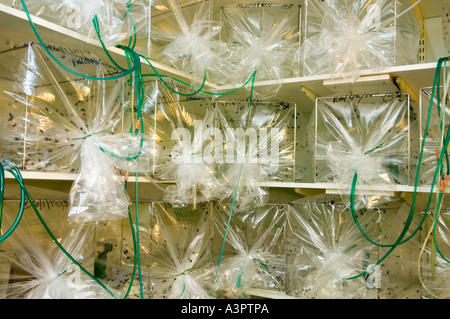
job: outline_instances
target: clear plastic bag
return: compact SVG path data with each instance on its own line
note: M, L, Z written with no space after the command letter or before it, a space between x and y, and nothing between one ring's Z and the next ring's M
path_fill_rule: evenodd
M191 205L184 207L175 208L168 204L155 202L152 206L151 264L150 268L151 278L151 296L155 299L207 299L215 297L212 288L213 277L210 244L212 236L211 220L212 216L209 210L208 204L199 204L195 208Z
M394 244L402 233L404 231L404 235L401 242L382 262L373 276L378 282L378 293L379 299L417 299L422 298L423 290L420 283L420 277L418 271L418 262L420 254L420 249L418 249L418 244L425 236L427 225L427 220L423 225L421 222L424 217L425 201L419 199L414 206L414 215L411 215L411 204L410 200L404 201L392 199L384 204L384 216L389 218L380 218L379 224L380 240L380 244L390 245ZM391 247L378 247L379 254L379 258L384 257L391 249ZM410 224L407 230L403 229L410 217ZM418 198L422 195L418 194Z
M153 100L152 104L157 105L144 112L144 120L147 132L154 140L155 148L154 152L155 156L151 177L158 180L175 181L177 187L167 187L165 194L165 200L178 205L194 203L213 199L220 194L220 182L216 176L215 152L220 155L222 144L220 131L221 127L221 114L217 108L213 108L211 98L203 94L197 94L185 97L173 92L159 81L154 81L153 86L153 91L148 93L148 98ZM167 84L178 92L193 92L191 88L173 81L168 81Z
M398 94L368 95L353 95L330 98L318 98L316 102L316 109L311 119L315 124L314 130L315 136L315 182L329 182L333 181L345 187L349 187L352 183L355 173L357 173L357 184L362 185L388 185L402 184L407 185L409 181L410 146L409 133L410 128L409 115L409 94Z
M11 262L11 273L1 273L2 277L9 276L8 283L6 287L6 299L110 299L116 293L112 288L108 291L102 287L75 264L68 257L53 241L36 216L28 202L25 207L24 215L18 227L2 244L1 256ZM68 203L64 201L46 200L35 200L35 204L46 224L65 250L87 271L93 274L94 264L94 254L95 226L69 223L62 213L67 216ZM9 203L4 207L3 222L9 225L12 212L17 211L18 203Z
M436 150L441 147L442 117L440 115L444 106L443 100L444 88L441 86L437 91L430 87L420 89L419 131L419 135L416 144L415 143L417 157L419 156L420 148L423 142L423 155L420 170L420 174L419 185L431 185L433 181L433 177L437 166L437 160ZM425 132L430 108L431 106L431 110L426 137L424 140ZM439 106L442 110L438 110L437 100L441 100ZM445 115L449 114L446 107ZM433 101L431 104L431 99L433 92Z
M436 206L434 200L430 208L425 231L422 231L421 241L415 240L415 249L420 252L419 256L412 265L420 281L422 298L427 299L448 299L450 296L450 290L448 284L450 273L450 256L449 241L450 227L449 204L444 195L444 199L440 206L440 210L437 215L435 210Z
M238 99L229 101L224 100L216 102L227 120L223 129L224 139L224 162L218 165L218 172L223 181L224 193L230 202L235 200L234 210L243 211L266 204L268 199L268 191L262 186L262 182L275 181L293 181L301 178L297 173L295 160L297 135L297 118L299 114L295 104L277 100L270 102L253 102L251 106L247 101Z
M91 137L83 142L81 149L81 163L80 172L75 180L69 193L70 203L69 217L78 222L94 222L126 218L128 215L128 208L130 204L130 200L125 188L122 178L117 175L111 162L109 162L108 158L99 147L100 143L96 137Z
M180 0L155 0L152 5L152 30L151 37L152 47L150 57L157 60L172 66L177 69L194 76L198 81L193 81L193 85L197 86L201 83L203 78L211 72L216 72L216 61L218 61L218 54L215 48L219 45L216 38L220 30L218 23L213 22L211 18L211 5L209 0L204 1L202 0L185 2Z
M348 202L337 195L318 195L313 197L308 197L292 202L289 206L289 212L287 220L286 242L287 258L286 270L287 274L287 294L298 297L304 298L329 299L342 298L346 299L377 298L380 286L379 265L375 266L380 257L378 247L365 238L356 224L352 215ZM365 234L377 243L383 236L380 232L380 222L385 223L396 211L402 201L396 197L365 196L356 201L355 209L356 217Z
M96 16L102 40L107 48L122 43L127 44L130 37L136 34L140 34L141 41L149 36L149 29L150 13L148 9L150 4L145 0L96 0L92 1L86 0L60 0L56 1L50 0L26 0L24 2L27 9L30 14L40 17L64 27L75 31L94 39L98 39L93 20ZM14 0L14 6L24 10L23 4L21 0Z
M216 271L216 278L214 284L217 295L226 298L247 298L246 290L250 288L270 289L284 292L285 279L285 249L284 245L285 239L285 226L287 214L287 205L269 205L233 214L228 225L228 220L231 208L215 202L211 204L215 231L215 251L222 253ZM220 247L226 234L226 242L222 252Z
M308 12L305 18L305 37L302 42L303 75L322 74L328 74L332 77L344 77L355 81L363 69L378 69L391 66L417 63L419 50L420 30L417 20L412 10L407 10L411 5L409 1L369 0L350 1L344 0L329 0L325 1L307 0L304 12Z
M150 241L151 235L150 230L151 216L150 211L152 203L139 203L137 208L135 202L130 208L130 219L123 219L98 223L96 227L96 251L94 269L94 275L109 287L115 290L117 296L126 299L145 299L149 298L150 290L150 249L151 245ZM139 219L139 228L136 224L136 215ZM139 250L134 248L139 243Z
M229 75L217 79L222 84L244 84L256 69L255 81L269 80L275 81L287 78L298 77L300 73L300 27L301 7L297 4L273 4L267 5L247 4L227 2L220 10L221 29L220 38L226 45L228 49L225 63L229 66Z

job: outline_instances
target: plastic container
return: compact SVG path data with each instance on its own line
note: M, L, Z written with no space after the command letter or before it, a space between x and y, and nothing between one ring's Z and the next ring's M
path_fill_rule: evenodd
M232 214L229 225L227 222L229 217L231 207L212 202L212 211L215 231L214 248L214 260L217 261L215 271L216 275L214 285L218 297L237 299L248 298L248 288L265 289L283 292L285 285L285 230L287 209L286 205L269 205ZM222 246L225 234L225 241L222 252Z
M150 277L151 287L150 294L152 299L208 299L214 297L213 282L211 242L212 236L212 215L207 204L199 204L195 208L191 205L176 208L166 203L156 202L152 204L151 215Z
M218 76L216 82L222 84L243 84L256 71L255 81L273 81L300 76L300 50L301 28L301 5L292 3L248 3L231 1L220 8L220 19L221 25L220 40L225 44L228 51L223 63L222 69L227 70L228 74Z
M387 67L418 63L420 32L419 24L412 10L405 11L412 5L409 1L369 0L348 1L344 0L305 0L304 5L304 37L302 41L302 72L303 76L322 74L329 74L333 78L345 77L355 81L362 70L370 69L374 70Z
M408 94L400 93L391 94L363 94L318 98L311 120L314 124L314 134L315 182L334 182L350 188L356 172L358 185L369 185L383 187L387 185L393 186L397 184L408 185L410 181L410 117L409 112L410 98Z

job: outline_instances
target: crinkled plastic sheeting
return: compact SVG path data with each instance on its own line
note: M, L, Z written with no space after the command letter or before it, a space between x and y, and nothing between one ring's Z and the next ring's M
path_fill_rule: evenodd
M149 51L146 48L150 32L149 24L150 18L149 1L145 0L63 0L56 1L50 0L25 0L24 3L30 14L47 20L95 39L99 39L98 38L93 22L94 17L97 17L101 37L106 47L111 47L121 43L128 44L130 36L137 34L143 44L141 49ZM14 0L14 6L23 10L22 0Z
M0 81L0 112L0 152L2 157L11 161L19 168L23 168L24 128L22 123L23 119L26 115L25 107L20 103L16 97L9 94L6 92L14 92L25 100L25 93L21 90L17 88L17 83L22 83L23 78L19 74L20 65L26 56L27 46L21 46L0 54L0 62L2 66L2 78Z
M30 43L28 50L28 57L21 65L20 74L22 81L17 89L2 92L16 100L18 107L25 112L20 118L14 119L16 126L24 129L16 136L10 135L9 139L14 139L16 145L22 143L23 150L18 152L23 158L24 170L38 170L79 173L70 194L72 209L69 214L84 221L126 217L129 201L123 183L116 173L113 161L122 156L124 164L131 151L137 151L134 147L122 148L118 147L129 141L129 123L123 123L124 106L128 103L125 97L127 88L123 79L104 81L76 76L60 67L39 44ZM97 78L119 73L117 69L101 62L98 58L88 52L59 46L48 46L48 50L64 65L90 77ZM104 149L114 149L114 157ZM118 133L113 139L107 135Z
M379 186L401 184L407 185L409 181L410 144L409 135L410 124L409 119L409 111L410 99L408 94L364 94L338 97L320 98L316 99L316 107L311 119L314 124L315 148L315 182L335 182L349 188L356 172L358 185L375 185Z
M147 299L150 295L150 255L151 203L137 203L138 207L139 227L136 226L136 202L130 206L131 220L131 225L129 219L123 219L98 223L96 229L97 229L96 243L96 255L94 273L97 278L101 279L103 283L112 288L117 293L117 297L129 299ZM134 245L139 243L139 252L135 249Z
M107 299L112 297L109 293L71 261L59 247L57 247L36 216L28 201L25 206L24 215L15 231L2 243L1 258L3 264L8 262L11 270L1 273L3 298L13 299ZM35 205L44 219L46 224L67 252L90 273L94 275L96 229L94 225L71 223L67 221L68 202L59 200L44 200L34 200ZM3 208L2 226L9 226L18 208L18 202L6 202ZM117 294L115 290L109 289L113 294Z
M227 121L223 130L224 138L224 162L218 166L218 171L229 194L229 201L235 201L234 211L242 211L256 207L263 206L268 201L268 191L260 184L264 182L275 181L292 182L301 179L301 169L296 170L296 165L303 166L302 161L296 161L296 150L298 135L297 118L301 116L295 104L281 100L275 100L271 102L259 101L253 101L251 105L244 99L216 101Z
M219 38L227 45L227 55L222 63L229 74L217 79L219 84L238 84L243 83L256 71L256 80L278 80L300 76L300 50L301 6L297 4L255 4L237 3L230 1L220 8L221 33Z
M151 245L150 249L151 255L150 275L151 287L151 297L157 299L206 299L213 298L215 294L212 289L213 277L211 257L212 219L208 204L200 204L195 207L191 205L175 208L166 203L155 202L152 207Z
M286 269L287 274L286 291L288 295L304 298L327 299L349 299L378 298L378 294L384 279L379 273L389 273L390 269L385 269L375 265L381 257L378 246L374 245L364 237L354 221L348 201L337 195L319 195L312 197L306 197L290 204L287 220ZM403 202L400 198L373 196L364 196L359 199L355 205L356 217L364 233L375 242L385 241L382 229L383 225L387 225L400 208Z
M419 256L414 260L411 261L411 265L420 281L420 287L421 297L427 299L448 299L450 296L449 278L450 274L450 253L449 244L450 224L449 205L448 198L444 195L439 211L436 211L436 199L433 198L428 213L428 217L421 235L420 240L414 240L415 249L420 252Z
M154 140L154 158L151 175L156 180L175 181L176 186L167 188L165 194L166 200L174 204L181 205L213 199L222 194L219 193L221 184L216 175L215 153L220 154L222 143L220 131L222 118L218 109L213 107L212 99L208 96L200 93L186 97L173 92L160 81L156 81L148 85L147 98L149 105L155 105L150 108L144 107L143 116L147 132ZM178 92L189 93L195 92L190 88L172 80L165 83Z
M285 228L287 209L287 205L268 205L233 214L228 225L228 220L230 212L230 206L224 206L214 201L212 205L212 211L215 231L214 250L215 260L219 260L217 264L214 286L218 296L222 298L249 298L247 290L251 288L270 289L284 292L285 278ZM225 234L227 239L221 252L221 248Z
M421 163L419 185L431 185L433 181L433 177L437 166L437 161L436 150L441 148L442 121L444 119L448 116L448 110L443 100L444 88L441 86L440 88L436 88L433 93L433 88L429 87L420 89L419 131L420 135L416 146L418 155L423 142L423 157ZM425 130L428 119L429 116L428 128L427 133ZM444 123L444 129L447 129L448 125ZM439 102L439 106L440 110L438 110L438 100ZM445 114L442 113L445 107ZM433 102L431 100L433 94ZM429 112L431 106L431 114ZM426 138L424 139L426 133Z
M216 72L220 70L217 65L218 57L220 51L217 50L220 45L217 39L220 28L217 22L212 21L211 16L211 3L207 0L186 1L176 0L155 0L152 4L152 25L151 42L152 44L150 56L151 58L173 66L177 69L197 77L199 82L204 78L205 73Z
M393 1L387 0L360 0L356 1L340 0L328 0L323 2L316 0L306 0L304 11L306 15L304 19L305 27L305 37L302 42L303 75L324 74L329 74L333 77L344 77L356 80L363 69L377 69L392 66L418 63L418 58L420 35L420 28L412 10L405 11L412 5L408 0Z

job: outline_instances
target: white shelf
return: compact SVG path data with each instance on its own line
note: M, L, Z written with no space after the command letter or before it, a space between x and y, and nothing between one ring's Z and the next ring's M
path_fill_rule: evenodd
M338 185L335 183L308 183L286 182L264 182L260 184L261 187L290 189L301 190L316 190L323 191L330 194L338 194L348 192L352 185ZM55 181L68 182L72 183L77 177L79 175L72 173L46 172L37 171L22 171L21 174L25 181ZM357 185L356 192L360 193L373 194L407 193L414 193L414 186L408 185L389 185L391 184L379 185ZM176 183L173 181L152 181L143 176L138 176L138 182L142 184L155 184L162 187ZM431 189L431 186L417 186L417 193L429 193ZM128 178L128 183L134 183L136 180L134 174L130 174ZM5 178L9 180L14 179L14 176L6 171ZM437 189L434 186L434 191Z
M250 288L245 291L246 295L257 297L272 299L298 299L298 298L291 296L288 295L284 292L272 290L267 290L254 288Z

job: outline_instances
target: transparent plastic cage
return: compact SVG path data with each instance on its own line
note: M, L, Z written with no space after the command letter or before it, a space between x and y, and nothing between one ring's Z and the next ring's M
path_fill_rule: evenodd
M397 293L403 290L401 285L410 284L409 273L399 281L397 275L402 273L402 266L396 263L397 271L392 271L386 264L393 265L390 256L383 263L376 265L383 255L383 249L369 241L366 236L376 243L383 244L395 242L394 237L399 235L402 224L396 222L396 229L386 231L388 225L396 221L397 214L401 215L400 221L405 215L400 212L409 212L409 207L402 198L391 196L362 196L357 198L355 202L355 218L353 215L348 200L338 195L329 194L303 198L292 202L289 206L289 211L287 220L286 265L287 272L286 293L292 296L303 298L326 299L347 298L356 299L373 299L380 298L380 293L386 297L388 292ZM409 261L414 260L408 255L396 251L392 254L396 259L399 255ZM359 226L355 223L354 218L358 220Z
M229 74L220 74L214 82L225 84L238 84L243 83L256 71L255 81L276 80L300 76L300 49L301 27L301 5L292 3L276 3L272 4L239 2L241 3L228 2L219 9L221 26L220 39L226 46L227 50L222 67Z
M13 233L3 242L1 255L10 261L10 272L1 274L2 278L8 276L6 299L70 299L109 298L109 294L97 283L80 270L54 242L36 215L28 201L24 208L24 214L19 224ZM34 204L43 218L48 228L59 241L62 246L83 268L92 274L94 273L95 253L95 244L96 230L94 225L84 225L69 223L67 220L68 202L64 200L35 199ZM2 227L9 227L16 215L19 207L19 201L9 201L4 204L3 210Z
M419 138L416 144L417 151L416 151L418 157L423 143L423 149L422 160L420 164L420 174L419 185L432 185L435 177L434 183L438 182L439 174L434 177L438 161L436 151L441 149L442 145L442 134L444 134L448 128L448 122L445 120L449 114L449 110L443 100L444 88L442 87L436 88L429 87L420 89L419 126ZM428 131L424 131L428 123Z
M154 202L151 209L152 217L151 228L150 267L151 297L155 299L208 299L214 297L213 282L211 242L212 236L212 217L208 203L194 206L174 207L168 203Z
M152 2L152 19L151 48L150 57L156 60L171 66L179 70L197 77L201 84L201 79L213 69L217 60L217 54L216 50L217 40L217 35L220 30L217 23L212 21L211 4L209 0L196 0L192 1L176 0L157 0Z
M248 99L240 98L230 100L217 100L216 104L220 109L226 120L226 124L235 132L226 133L225 148L232 147L235 151L226 162L233 166L240 165L239 156L245 156L244 162L259 164L263 174L268 175L262 177L262 181L275 181L292 182L300 180L302 176L301 172L304 165L301 161L296 160L298 141L301 137L300 133L304 128L300 126L302 114L298 109L296 104L285 100L262 101L256 100L250 105ZM246 150L242 149L238 139L238 129L242 129L248 137ZM257 141L252 140L256 136Z
M304 30L302 42L302 76L317 74L329 74L333 77L344 77L356 80L361 70L370 69L377 69L393 66L418 63L420 36L420 28L413 11L408 9L411 5L410 1L370 0L349 1L345 0L305 0L304 5Z
M176 186L168 187L165 195L167 199L174 203L184 204L213 199L220 184L217 180L215 172L216 159L213 152L223 147L217 136L217 130L221 129L221 115L213 106L212 97L201 93L190 95L195 89L173 81L165 82L155 81L147 86L147 91L143 114L145 133L153 142L153 156L150 176L157 180L174 181ZM166 85L189 95L184 96L173 92Z
M212 206L215 234L213 245L214 249L216 278L214 285L218 296L222 298L230 298L235 299L248 298L247 289L252 288L268 289L283 292L285 287L285 229L287 209L287 205L274 205L268 204L264 206L232 214L229 226L227 224L230 212L231 206L213 202ZM225 243L222 251L221 247L226 233ZM222 259L218 262L220 253Z
M408 185L410 180L410 98L408 94L400 93L392 94L365 94L318 98L311 120L314 124L315 146L314 144L315 176L315 182L335 182L344 185L351 185L356 172L358 185L393 185L397 184Z
M444 197L439 207L439 211L436 210L436 201L434 197L432 203L428 212L429 216L425 224L420 241L416 241L415 248L420 254L417 259L419 264L418 271L420 271L421 295L423 299L448 299L450 295L450 290L448 286L448 281L450 273L450 250L449 246L450 224L450 212L448 199Z

